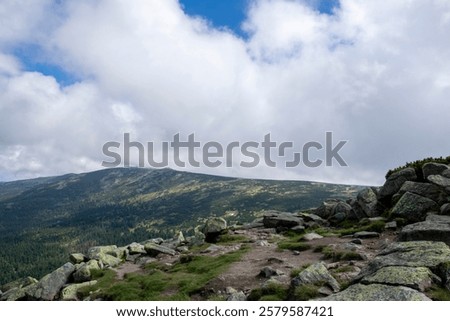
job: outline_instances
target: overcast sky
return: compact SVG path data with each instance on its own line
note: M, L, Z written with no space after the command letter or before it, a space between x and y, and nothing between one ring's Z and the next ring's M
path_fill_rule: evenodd
M134 141L159 143L179 133L183 139L193 132L200 142L262 141L265 134L270 133L277 142L292 141L300 152L304 143L316 140L324 145L326 131L332 131L336 141L349 140L340 153L349 166L307 168L302 165L286 169L280 159L275 169L263 165L250 169L239 168L239 156L232 168L185 168L197 172L231 176L324 181L341 183L382 184L387 170L409 161L429 156L449 156L450 145L450 0L398 0L381 2L376 0L343 0L330 6L311 0L298 1L276 0L230 1L230 11L202 10L191 6L187 0L182 5L176 0L80 0L76 1L46 0L1 0L0 5L0 181L96 170L101 168L103 143L110 141L121 142L126 131Z

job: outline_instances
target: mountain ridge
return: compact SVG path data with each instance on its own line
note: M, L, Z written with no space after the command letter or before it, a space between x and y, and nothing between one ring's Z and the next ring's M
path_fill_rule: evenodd
M62 263L69 252L79 249L84 250L93 245L109 243L124 244L131 240L162 236L168 237L181 228L191 234L194 227L211 215L230 215L231 220L250 221L262 210L273 209L284 211L295 211L316 206L326 199L353 196L360 187L353 185L330 184L313 182L246 179L176 171L169 169L113 168L84 173L0 183L0 240L5 246L0 252L0 283L31 274L39 276ZM35 253L41 247L47 255L47 260L41 260Z

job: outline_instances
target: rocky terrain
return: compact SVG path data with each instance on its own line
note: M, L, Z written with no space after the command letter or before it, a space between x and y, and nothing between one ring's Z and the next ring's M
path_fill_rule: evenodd
M85 253L72 253L69 262L39 280L28 277L1 286L0 300L352 300L397 300L450 300L450 165L429 162L415 168L407 167L390 173L382 187L364 189L354 198L345 200L337 199L328 200L317 208L302 212L265 211L251 224L230 224L222 217L212 217L196 228L192 236L186 237L180 231L171 239L152 239L119 247L114 245L92 247Z

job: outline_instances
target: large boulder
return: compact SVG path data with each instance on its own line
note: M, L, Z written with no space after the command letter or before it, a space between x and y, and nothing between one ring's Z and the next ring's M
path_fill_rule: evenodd
M39 282L34 278L30 277L25 277L20 279L19 279L3 285L3 286L0 287L0 291L5 292L6 292L12 289L19 288L23 288L30 285L37 283Z
M450 167L444 164L430 162L425 164L422 167L423 176L426 180L430 175L441 175L444 171L449 169Z
M62 289L60 297L60 300L65 301L76 301L78 300L77 291L85 287L93 286L97 284L96 280L87 282L83 283L77 284L72 284L67 286Z
M71 262L71 263L75 264L79 264L86 261L87 258L86 258L84 254L80 253L72 253L74 254L70 254L69 258Z
M264 227L269 228L277 228L281 227L290 228L304 224L304 221L296 215L292 213L284 212L271 211L264 213L263 217L263 221Z
M366 284L372 284L399 285L405 286L423 292L432 286L433 281L440 281L438 277L431 272L428 268L424 267L389 266L380 269L373 274L365 277L362 279L361 283Z
M391 266L426 267L434 271L439 265L448 261L450 257L450 249L444 242L420 241L411 241L409 242L395 242L390 244L383 250L363 269L358 277L360 279L372 274L384 267Z
M409 222L416 222L424 220L426 216L427 212L438 207L437 203L430 199L419 195L408 192L406 192L400 199L394 207L391 212L392 216L405 219Z
M144 247L147 253L151 256L156 256L159 254L165 254L173 256L177 253L174 250L164 246L155 244L156 243L149 242L144 245Z
M94 259L100 261L103 266L115 267L121 264L122 262L122 260L112 255L103 253L100 253L96 255L95 254Z
M322 301L432 301L422 293L416 290L403 286L392 286L380 284L371 284L367 285L361 284L355 284L340 292L336 293L324 298L316 299Z
M377 199L377 195L374 190L375 189L369 188L365 188L359 192L356 199L359 206L367 217L374 217L378 215L377 206L378 201Z
M334 207L332 216L330 217L329 218L329 222L333 224L334 223L339 223L343 221L352 216L353 209L351 205L343 201L339 201Z
M418 241L422 240L429 241L440 241L450 245L450 216L434 215L428 215L426 221L412 224L405 226L401 231L398 237L400 241Z
M226 231L227 227L227 223L224 218L212 217L214 218L209 218L206 222L201 231L205 236L205 240L208 242L216 242L219 236Z
M415 170L412 168L407 168L402 170L401 170L390 175L387 179L385 183L380 189L378 195L378 199L380 200L389 202L393 195L397 193L406 181L417 181L417 176Z
M428 181L434 184L443 188L450 188L450 178L445 177L441 175L431 175L427 177Z
M291 286L295 288L302 285L307 285L311 284L316 285L321 285L325 284L331 288L333 292L337 292L340 290L340 286L336 279L331 275L326 267L322 262L318 262L308 267L304 270L299 273L296 277L291 280Z
M89 281L92 279L92 272L97 271L101 269L99 262L96 260L91 260L81 266L73 275L73 278L76 283L80 283L84 282Z
M435 185L430 183L423 183L407 181L403 184L398 193L394 195L393 200L395 204L404 194L408 192L428 198L440 204L446 198L445 194L442 189Z
M46 300L48 301L56 299L60 291L67 282L74 271L76 267L71 263L67 263L53 272L45 276L37 283L26 288L27 299L42 300Z
M144 247L145 246L139 243L134 242L128 245L128 250L130 255L141 254L146 254L146 252Z
M106 254L114 256L117 251L118 247L115 245L110 245L106 246L97 246L89 248L87 252L87 257L90 259L97 259L97 256L100 254Z
M324 202L323 201L322 205L315 209L314 214L320 217L325 220L326 220L331 217L334 213L334 209L336 205L336 204L340 202L339 200L328 200Z

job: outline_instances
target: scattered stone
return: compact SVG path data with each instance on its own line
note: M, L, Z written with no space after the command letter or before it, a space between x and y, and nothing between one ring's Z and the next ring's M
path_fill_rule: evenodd
M373 275L367 276L362 279L361 283L366 284L371 284L376 283L388 285L402 285L423 292L424 292L433 285L433 280L440 282L440 279L431 272L428 268L424 267L391 266L388 266L376 271Z
M176 248L177 251L181 253L186 253L190 252L190 251L188 247L189 246L180 246Z
M329 272L326 267L322 262L318 262L306 268L306 269L299 273L299 275L292 279L291 284L294 288L302 285L311 284L327 284L334 292L338 292L340 289L340 285L336 280Z
M110 245L108 246L98 246L89 248L87 253L87 257L90 259L98 259L96 258L100 255L98 254L106 254L111 255L112 253L116 253L117 249L118 249L116 245Z
M379 238L380 234L376 232L361 231L354 234L353 235L354 238L361 239L375 238Z
M237 290L232 287L228 286L227 288L226 286L225 293L229 295L234 293L238 292Z
M89 281L92 279L92 272L100 270L101 268L98 261L96 260L90 260L90 261L81 266L73 275L74 282L76 283L80 283L84 282Z
M362 240L357 238L358 239L354 239L350 241L351 243L359 245L362 245Z
M98 253L98 254L94 256L94 260L95 259L101 262L102 265L111 267L115 267L119 265L122 261L122 260L116 257L109 254L102 253Z
M66 263L66 264L49 274L45 276L37 283L29 286L25 288L27 297L37 300L45 300L49 301L55 299L64 285L68 282L70 276L71 276L75 269L74 265L71 263Z
M321 301L432 301L429 298L419 291L403 286L392 286L380 284L373 284L367 285L359 284L355 284L340 292L336 293L324 298L315 299Z
M206 243L207 242L216 242L218 238L227 228L227 223L223 218L213 217L214 218L209 218L206 222L201 231L205 236Z
M74 254L70 254L69 258L72 264L78 264L86 261L87 258L86 258L84 254L80 253L72 253Z
M201 251L201 253L215 253L221 251L223 251L225 248L222 246L217 245L213 244L211 245L207 248Z
M228 296L227 301L246 301L247 299L246 295L241 291L233 293Z
M314 214L304 213L298 213L297 216L302 219L305 223L312 223L310 222L316 223L319 225L326 225L327 221L323 219L319 216Z
M397 222L395 221L390 221L392 222L387 222L385 225L385 229L388 230L396 230L398 226L397 227Z
M0 287L0 291L5 292L7 292L12 289L18 288L18 289L26 287L33 284L38 283L38 281L34 278L30 277L26 277L7 283Z
M138 260L141 256L141 254L133 254L133 255L128 253L125 259L125 261L130 262L136 262L136 260Z
M158 245L154 243L146 243L144 246L146 252L151 256L156 256L159 254L165 254L173 256L177 253L172 249L168 248L164 246Z
M263 223L266 228L292 228L298 226L303 226L304 222L301 218L292 213L284 212L270 211L266 211L263 215Z
M311 241L317 239L321 239L324 237L316 233L308 233L306 234L301 238L306 241Z
M254 243L258 246L266 247L270 246L269 242L266 240L258 240Z
M63 301L77 301L78 299L77 294L78 290L85 287L97 285L97 281L95 280L93 281L86 282L84 283L76 284L72 284L67 286L63 288L61 292L60 299Z
M187 242L192 246L200 246L204 244L206 236L201 232L199 227L197 226L194 230L194 236L187 238Z
M179 246L185 243L186 241L186 240L182 232L180 230L174 237L174 244L175 242L176 246Z
M359 192L356 199L358 204L364 213L367 217L372 217L377 215L377 195L373 189L371 188L366 188Z
M145 251L144 245L143 245L139 243L134 242L129 245L128 246L129 254L133 255L136 254L146 254L146 249Z
M321 206L316 209L315 208L314 214L325 220L329 219L333 214L334 216L334 210L336 206L339 201L337 200L328 200L324 202L323 202Z
M150 257L139 257L135 262L135 264L142 266L145 266L149 264L157 261L157 259Z
M284 260L277 258L272 257L267 260L270 263L275 263L280 264L284 263Z
M424 220L428 211L432 209L437 207L437 203L430 199L408 192L406 192L400 199L394 207L391 212L394 217L398 217L403 218L410 222L416 222Z
M291 252L294 254L292 255L299 256L301 253L302 252L295 250Z
M305 227L302 225L298 225L296 226L291 228L291 231L293 231L300 234L301 232L302 234L305 230Z
M273 276L277 276L284 275L284 272L281 271L273 268L269 266L266 266L260 271L259 276L266 277L264 278L269 278Z

